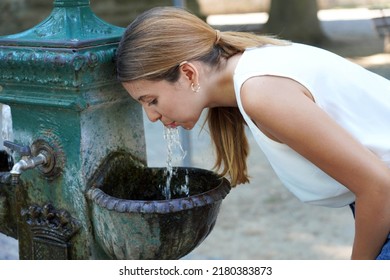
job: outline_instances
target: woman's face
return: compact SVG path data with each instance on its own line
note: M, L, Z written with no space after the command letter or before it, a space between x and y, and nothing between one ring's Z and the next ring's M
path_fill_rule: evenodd
M122 83L123 85L132 98L141 103L150 121L155 122L159 120L166 126L172 128L180 126L186 129L192 129L200 117L203 108L199 94L192 91L188 80L184 79L180 79L176 82L174 84L164 80L162 81L157 81L141 80Z

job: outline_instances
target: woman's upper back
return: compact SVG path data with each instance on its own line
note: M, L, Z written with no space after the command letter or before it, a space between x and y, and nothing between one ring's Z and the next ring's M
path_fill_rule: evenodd
M249 118L242 106L239 92L244 82L253 76L270 75L288 78L296 81L306 88L313 97L317 105L362 143L376 154L390 166L390 97L390 82L385 79L362 68L338 56L323 50L308 46L297 44L286 46L269 46L247 50L241 58L237 66L234 77L237 100L241 111L257 141L269 159L271 164L285 185L302 200L312 203L337 207L350 203L355 198L348 190L288 147L271 140L263 134Z

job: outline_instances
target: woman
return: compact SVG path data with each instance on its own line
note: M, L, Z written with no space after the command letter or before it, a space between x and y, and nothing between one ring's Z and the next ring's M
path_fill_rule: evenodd
M209 108L207 120L216 152L216 168L221 170L221 176L229 176L233 186L249 182L246 161L248 153L248 145L244 128L248 126L283 184L300 199L308 203L332 207L352 206L355 214L355 237L351 259L390 259L390 242L386 242L390 229L390 82L332 53L316 48L246 33L216 31L197 17L181 9L167 7L152 9L139 16L127 29L120 43L117 54L117 70L119 79L130 95L141 103L149 119L154 122L159 120L167 127L181 126L186 129L192 129L198 120L203 109Z

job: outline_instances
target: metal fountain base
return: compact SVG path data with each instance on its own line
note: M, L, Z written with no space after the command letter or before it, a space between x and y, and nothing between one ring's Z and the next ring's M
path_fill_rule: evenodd
M145 168L131 157L125 154L114 153L104 164L92 182L90 188L87 193L90 203L92 222L97 243L103 248L108 258L115 259L178 259L188 254L202 242L211 232L215 224L222 200L230 192L230 185L226 179L220 178L210 171L191 168L177 168L177 174L171 183L172 199L166 200L160 187L166 183L165 168ZM180 192L182 184L187 184L190 191L188 196Z

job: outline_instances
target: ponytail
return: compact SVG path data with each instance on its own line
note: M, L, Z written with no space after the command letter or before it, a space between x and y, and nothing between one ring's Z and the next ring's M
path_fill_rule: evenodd
M216 160L214 168L218 170L222 170L220 173L221 176L229 175L232 186L249 182L247 171L247 167L246 160L249 153L249 147L245 131L245 122L238 108L230 107L215 107L208 110L207 120L211 136L216 153Z

